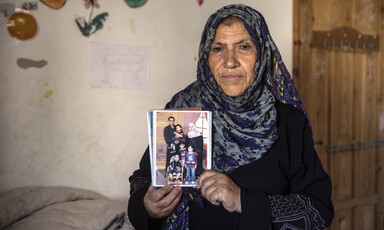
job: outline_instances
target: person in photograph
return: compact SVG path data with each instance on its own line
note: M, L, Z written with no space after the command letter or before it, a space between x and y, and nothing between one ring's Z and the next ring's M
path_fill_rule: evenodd
M332 187L330 178L325 171L315 150L310 121L294 85L291 77L285 66L279 51L270 34L265 19L257 10L243 4L232 4L219 9L208 18L201 37L197 67L197 80L173 96L166 106L167 109L201 108L212 112L212 170L205 170L196 181L196 188L185 188L168 185L157 189L150 185L150 176L149 151L145 152L140 163L140 168L130 177L131 191L128 207L128 215L135 229L188 229L192 230L221 229L255 229L260 230L295 229L325 229L330 225L334 215L334 211L331 196Z
M184 142L182 142L179 144L179 148L178 155L180 156L182 165L184 168L185 164L185 161L187 150Z
M195 170L196 172L197 162L197 156L196 151L195 153L192 145L189 145L187 149L187 151L185 159L186 177L185 184L191 184L195 183L196 179Z
M200 130L198 130L195 124L195 123L189 123L188 126L188 131L186 137L186 146L190 145L194 146L195 151L197 155L197 162L196 175L199 176L204 171L203 162L204 154L203 145L204 145L202 133Z
M179 147L178 154L180 157L183 168L185 169L185 162L186 158L187 150L186 146L184 142L180 142ZM183 173L183 178L185 178L186 170L184 170Z
M176 152L177 144L180 144L180 140L181 142L184 138L184 134L182 128L183 127L179 124L175 125L176 129L174 133L174 137L172 139L173 143L170 145L172 145L172 149L171 153L175 153Z
M166 168L168 168L170 160L173 154L171 152L173 149L173 145L177 144L171 139L174 137L174 133L176 130L175 122L175 118L173 116L169 116L168 119L169 125L165 127L163 133L165 141L167 145L166 162Z
M180 158L178 154L175 154L172 158L171 156L171 161L170 163L168 172L169 176L169 182L182 183L182 163L180 162ZM181 179L180 181L178 180Z
M188 126L188 133L187 133L189 138L192 138L202 136L202 133L197 129L195 124L193 123L189 123Z

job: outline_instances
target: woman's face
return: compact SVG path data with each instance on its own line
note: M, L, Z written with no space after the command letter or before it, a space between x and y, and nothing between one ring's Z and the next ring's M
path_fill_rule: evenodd
M214 41L213 41L209 55L208 62L212 73L217 83L228 96L241 96L250 86L254 80L254 70L257 58L257 54L256 47L242 21L235 21L229 26L221 23L217 28Z

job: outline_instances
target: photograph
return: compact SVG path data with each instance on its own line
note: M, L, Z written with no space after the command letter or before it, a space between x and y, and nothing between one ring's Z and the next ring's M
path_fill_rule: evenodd
M178 186L192 187L196 186L196 181L204 170L211 169L211 114L209 111L181 110L153 110L147 119L152 119L152 123L149 127L151 150L151 157L152 181L153 185L159 187L171 184Z

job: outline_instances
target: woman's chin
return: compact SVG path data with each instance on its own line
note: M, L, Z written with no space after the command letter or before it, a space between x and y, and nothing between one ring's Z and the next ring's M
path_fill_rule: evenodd
M239 89L223 89L224 93L228 96L235 97L239 96L243 94L245 90Z

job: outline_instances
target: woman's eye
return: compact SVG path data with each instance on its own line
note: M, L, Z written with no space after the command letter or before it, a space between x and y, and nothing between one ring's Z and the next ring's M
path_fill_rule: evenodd
M218 52L222 51L222 48L220 47L213 47L212 50L214 52Z
M245 50L252 48L251 47L251 46L247 44L244 44L240 46L240 49Z

